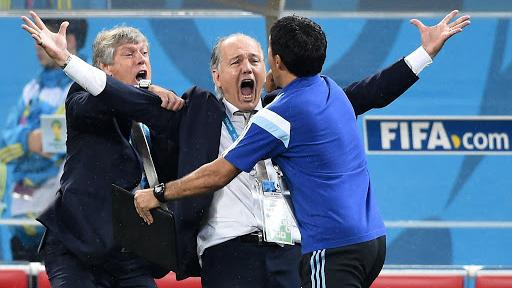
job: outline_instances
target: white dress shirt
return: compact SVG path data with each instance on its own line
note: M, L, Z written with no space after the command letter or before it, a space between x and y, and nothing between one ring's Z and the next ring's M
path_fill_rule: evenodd
M421 46L404 58L404 60L411 70L418 76L421 71L432 63L432 59L426 51L422 46Z
M198 246L197 251L200 258L206 248L225 242L232 239L258 230L262 230L263 226L263 221L262 210L258 198L254 197L257 190L256 178L242 171L238 176L233 179L229 184L214 193L212 204L210 206L208 220L199 232L197 239ZM239 135L242 133L245 125L245 120L243 115L233 115L238 109L224 99L222 100L226 108L226 113ZM228 148L230 147L233 141L224 123L222 125L219 150L219 156ZM261 102L256 106L256 110L261 109Z

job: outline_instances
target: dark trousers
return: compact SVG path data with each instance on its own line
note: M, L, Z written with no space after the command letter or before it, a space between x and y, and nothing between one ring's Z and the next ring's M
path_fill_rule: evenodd
M204 288L234 288L238 287L243 288L296 288L300 287L300 280L298 270L298 266L301 256L300 245L286 245L282 247L276 244L267 243L259 244L256 242L247 242L239 237L229 241L207 248L202 255L202 283Z
M64 288L68 287L79 288L94 288L98 287L107 288L136 287L140 288L145 287L156 288L156 284L148 268L148 264L142 259L129 252L116 251L111 253L103 263L96 265L92 265L85 263L78 258L64 247L58 238L53 237L51 231L47 230L42 242L40 250L52 288Z
M378 276L384 264L386 252L386 240L385 235L373 240L337 248L319 250L303 255L300 264L301 278L302 288L330 288L334 287L339 288L368 288Z

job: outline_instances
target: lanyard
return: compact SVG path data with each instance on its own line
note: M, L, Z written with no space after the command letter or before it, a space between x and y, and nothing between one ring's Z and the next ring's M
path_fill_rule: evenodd
M223 122L225 125L234 143L236 141L239 136L239 135L236 130L233 124L229 118L227 114L226 115L223 120Z
M282 189L286 189L285 183L281 179L274 169L274 178L270 181L268 171L273 169L267 169L267 162L271 165L270 160L261 160L256 164L255 168L257 172L255 177L256 181L260 183L263 195L258 197L262 211L264 237L265 241L293 245L297 237L296 235L300 235L297 224L289 205L281 190L277 188L276 183L280 183ZM227 113L223 121L234 143L239 136ZM269 186L274 192L268 194L263 193L265 187ZM295 237L292 236L292 229Z

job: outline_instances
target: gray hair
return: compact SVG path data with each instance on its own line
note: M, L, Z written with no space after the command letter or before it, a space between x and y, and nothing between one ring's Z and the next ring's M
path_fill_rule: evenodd
M254 38L245 34L241 33L234 33L229 35L219 38L213 47L210 59L210 71L213 72L213 70L220 70L221 54L220 48L225 41L232 38L239 37L244 37L253 40L258 46L263 57L263 51L261 47L261 44ZM223 96L222 92L214 83L216 95L220 100Z
M114 53L115 49L124 44L129 43L137 44L143 42L148 43L146 37L137 29L133 27L123 26L118 26L108 30L104 30L99 33L96 38L93 45L93 65L100 68L100 64L108 65L112 65L113 61Z

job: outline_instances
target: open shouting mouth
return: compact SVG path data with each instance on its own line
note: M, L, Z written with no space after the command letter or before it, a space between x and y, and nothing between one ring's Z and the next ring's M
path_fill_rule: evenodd
M143 79L147 79L147 70L140 70L136 75L136 80L139 81Z
M243 79L240 84L240 89L241 93L244 97L251 96L254 94L255 81L252 79Z

